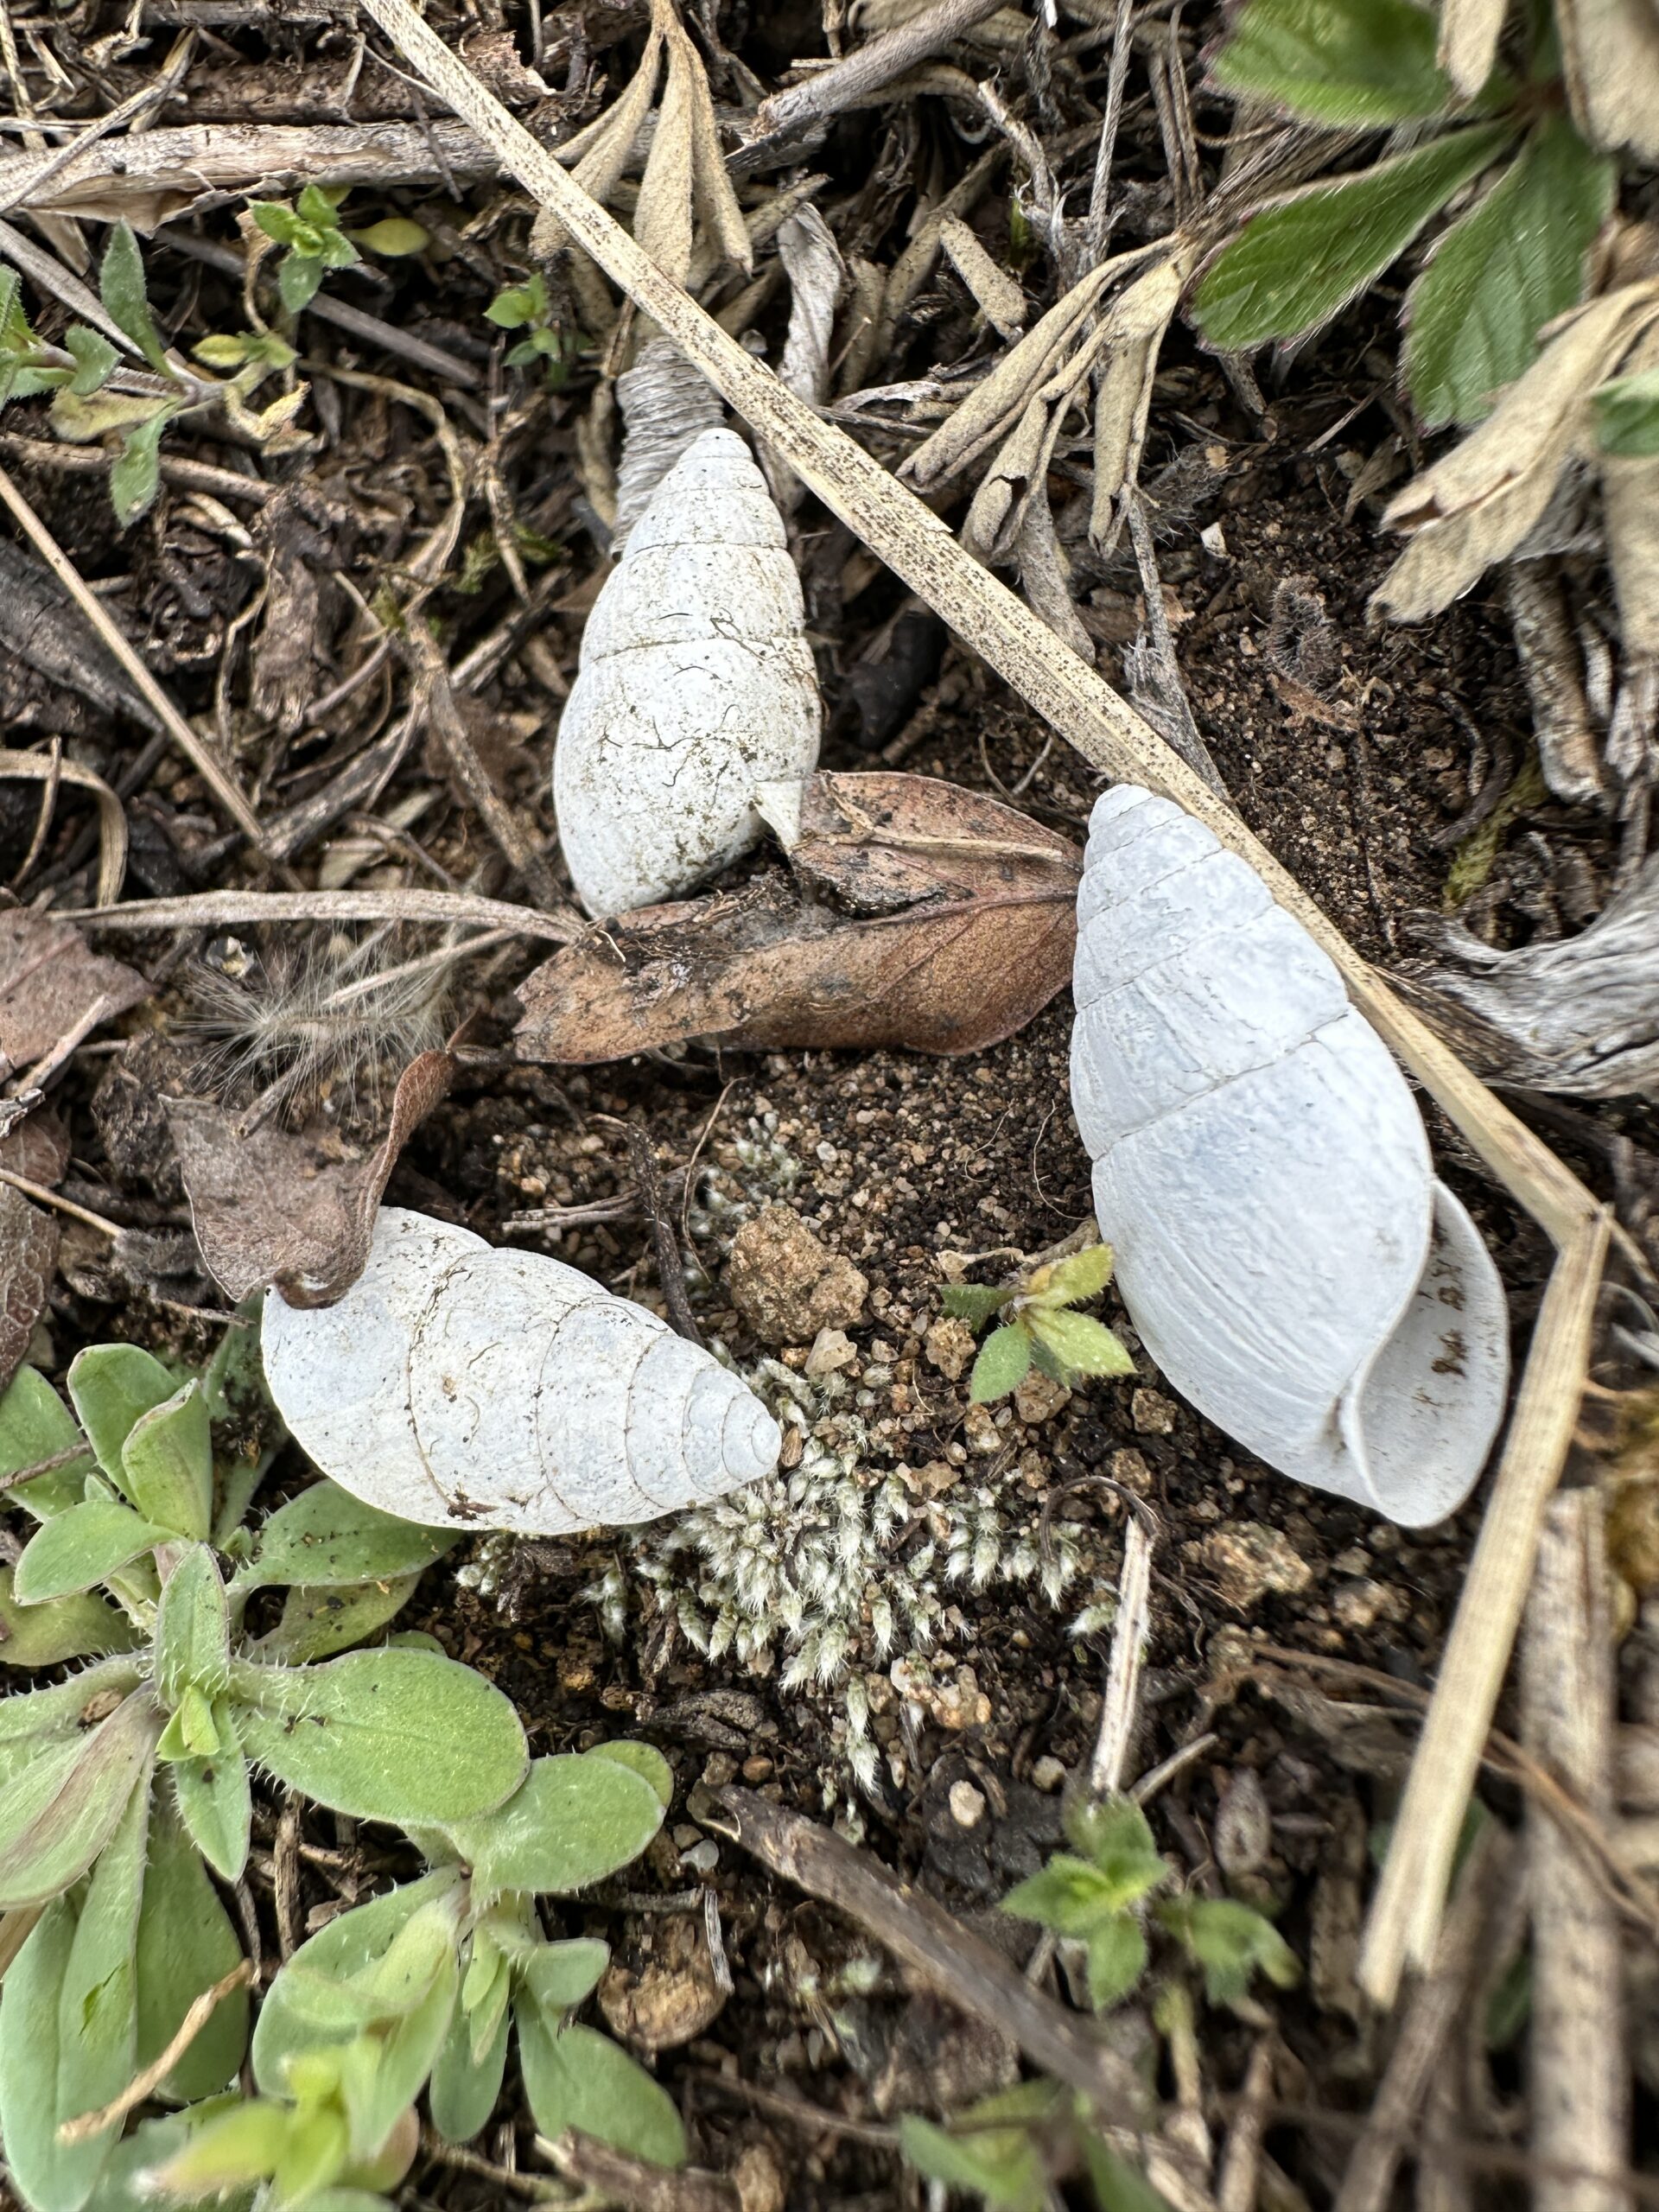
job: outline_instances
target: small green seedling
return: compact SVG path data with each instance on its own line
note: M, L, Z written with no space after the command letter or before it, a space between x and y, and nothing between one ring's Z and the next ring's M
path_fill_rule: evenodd
M283 201L250 200L249 211L260 232L285 251L276 272L279 296L289 315L296 315L310 304L330 271L357 263L360 257L356 246L340 226L338 210L346 195L346 188L327 188L308 184L302 188L296 206Z
M536 270L524 284L501 289L485 311L487 319L503 329L522 331L524 334L505 356L509 366L531 366L538 359L546 361L545 382L550 390L561 389L568 378L579 346L560 327L553 314L543 275Z
M1114 1262L1110 1247L1100 1243L1038 1269L1022 1281L999 1287L952 1283L943 1294L944 1311L978 1329L998 1313L1007 1316L982 1345L970 1377L970 1397L975 1403L990 1402L1014 1390L1033 1363L1042 1374L1071 1388L1085 1377L1131 1375L1135 1370L1129 1355L1112 1331L1101 1322L1070 1309L1102 1294L1111 1279Z

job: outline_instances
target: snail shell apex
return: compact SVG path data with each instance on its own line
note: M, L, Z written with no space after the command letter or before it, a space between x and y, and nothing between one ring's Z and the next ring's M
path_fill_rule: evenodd
M645 1521L761 1478L775 1468L782 1442L777 1422L741 1380L648 1313L547 1255L493 1249L470 1231L399 1209L382 1208L364 1274L334 1306L301 1311L267 1294L262 1348L272 1397L291 1432L324 1474L385 1512L435 1526L457 1522L543 1535Z
M1281 1471L1417 1526L1452 1511L1475 1482L1502 1417L1508 1380L1507 1315L1497 1272L1465 1209L1435 1178L1421 1116L1392 1056L1348 1000L1335 966L1248 866L1177 807L1134 786L1117 785L1095 805L1079 895L1072 1065L1073 1112L1094 1166L1095 1211L1117 1258L1116 1281L1150 1356L1182 1395L1241 1443Z
M579 899L592 915L613 915L679 895L748 849L761 828L751 801L758 783L810 773L817 759L821 718L814 664L804 634L804 603L781 517L747 448L730 429L705 430L663 479L594 604L584 632L579 672L562 715L553 772L561 845Z

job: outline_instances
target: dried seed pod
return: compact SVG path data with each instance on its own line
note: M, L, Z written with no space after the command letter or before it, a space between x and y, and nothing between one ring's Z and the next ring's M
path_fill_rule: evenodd
M821 715L812 657L804 639L803 598L779 512L747 449L734 432L719 428L702 434L662 480L592 610L582 641L580 671L562 717L553 774L561 844L579 898L591 914L613 915L679 895L746 850L760 832L751 799L757 784L808 774L817 760Z
M1096 803L1079 898L1071 1073L1074 1114L1094 1163L1094 1197L1102 1233L1117 1252L1116 1281L1152 1359L1196 1407L1275 1468L1414 1527L1454 1510L1476 1480L1503 1410L1508 1374L1505 1299L1493 1263L1464 1207L1434 1177L1425 1131L1405 1080L1376 1034L1347 1001L1337 969L1248 866L1174 804L1123 785Z
M291 1309L274 1290L265 1297L263 1350L270 1395L295 1437L324 1473L368 1503L404 1518L436 1526L453 1522L536 1535L646 1521L763 1478L775 1468L782 1440L777 1422L740 1379L650 1313L550 1256L493 1248L471 1232L401 1209L381 1210L366 1269L340 1301L325 1309Z

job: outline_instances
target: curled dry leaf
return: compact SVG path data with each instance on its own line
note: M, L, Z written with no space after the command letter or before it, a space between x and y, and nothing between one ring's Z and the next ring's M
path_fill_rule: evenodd
M1659 317L1659 279L1624 285L1563 320L1532 367L1511 385L1483 424L1405 490L1390 505L1384 521L1416 534L1375 594L1375 605L1397 620L1415 620L1440 611L1471 588L1487 567L1513 552L1542 518L1563 469L1571 459L1594 449L1590 393L1613 373L1637 339Z
M1070 841L994 800L935 779L896 773L823 774L763 789L759 804L788 855L795 881L767 874L737 892L643 911L594 931L537 970L520 988L519 1058L569 1063L613 1059L703 1034L756 1046L898 1046L947 1055L983 1049L1019 1030L1069 979L1081 855Z
M45 1057L67 1039L86 1035L99 1023L114 1018L149 995L151 987L144 977L120 962L92 953L76 928L56 918L26 908L0 912L0 1054L14 1071L23 1069Z
M1612 150L1627 147L1645 161L1659 161L1659 11L1650 0L1555 0L1554 16L1560 42L1563 71L1574 122L1590 143Z
M394 1093L390 1126L378 1147L365 1159L345 1160L306 1133L292 1135L270 1123L240 1135L234 1118L206 1100L168 1099L166 1110L204 1262L229 1297L238 1301L256 1289L274 1285L290 1307L322 1307L336 1303L359 1277L366 1262L379 1201L397 1158L412 1129L446 1096L456 1064L446 1050L423 1052L405 1068Z

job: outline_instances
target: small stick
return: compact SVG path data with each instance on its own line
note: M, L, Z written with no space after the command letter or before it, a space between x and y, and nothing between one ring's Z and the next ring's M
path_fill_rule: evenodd
M57 2131L58 2142L66 2145L83 2142L116 2125L154 2092L187 2052L218 2006L236 1990L251 1981L254 1971L251 1961L243 1958L235 1967L196 1998L166 2048L108 2104L61 2123Z
M118 1226L93 1211L82 1207L45 1186L9 1170L0 1168L0 1183L14 1188L38 1204L54 1209L96 1230L112 1241L118 1241L123 1232Z
M771 164L785 142L801 136L832 116L857 105L1006 4L1006 0L935 0L935 4L859 48L841 60L764 101L754 115L747 143L728 164L734 173Z
M1109 209L1109 187L1132 41L1130 34L1134 0L1119 0L1113 31L1113 41L1105 104L1084 233L1085 274L1103 259L1113 225Z
M397 921L440 924L478 924L533 938L563 944L580 937L589 925L568 907L544 912L468 893L408 887L385 890L260 893L236 892L203 893L174 899L133 902L106 908L67 910L63 918L83 925L137 931L242 925L285 921L335 924L343 921Z
M1127 1517L1116 1621L1099 1732L1090 1769L1089 1784L1091 1796L1102 1799L1120 1790L1136 1721L1144 1649L1148 1630L1150 1580L1153 1544L1138 1511L1131 1510Z
M938 1993L971 2017L991 2022L1020 2045L1033 2063L1084 2094L1103 2118L1133 2128L1145 2101L1132 2068L1096 2037L1084 2021L1028 1985L1013 1963L934 1902L831 1831L770 1803L750 1791L728 1785L715 1794L731 1817L732 1837L772 1871L854 1918Z
M1255 2044L1249 2063L1238 2107L1229 2130L1216 2190L1217 2212L1254 2212L1260 2180L1263 2135L1274 2079L1272 2040L1264 2035Z
M658 1281L671 1323L677 1333L701 1348L703 1341L685 1287L682 1258L650 1138L640 1123L626 1122L625 1128L639 1205L652 1229Z
M465 794L511 866L543 911L560 906L560 893L551 868L542 852L533 845L490 779L457 709L448 671L435 642L423 624L411 629L410 647L428 701L428 721Z
M162 480L180 490L204 493L222 500L235 499L263 505L281 488L273 482L188 458L163 454L159 464ZM109 450L58 445L10 431L0 432L0 450L32 467L71 474L107 474L117 456Z
M1497 1179L1557 1244L1556 1264L1538 1318L1512 1423L1422 1738L1367 1936L1363 1978L1377 2002L1391 2004L1406 1963L1432 1955L1452 1856L1525 1598L1543 1504L1559 1478L1587 1368L1596 1295L1607 1243L1606 1213L1573 1173L1408 1008L1241 820L1083 660L953 537L947 525L834 423L823 420L675 284L483 86L406 0L362 0L362 6L437 92L497 150L505 166L784 458L819 499L1097 769L1172 798L1256 870L1277 902L1303 924L1336 964L1355 1004L1446 1111Z
M1628 2212L1630 2198L1612 2177L1622 2173L1630 2139L1630 2056L1623 2025L1623 1937L1618 1911L1586 1863L1581 1845L1535 1797L1528 1799L1526 1839L1532 1929L1529 2076L1532 2147L1542 2161L1570 2158L1590 2171L1583 2179L1536 2181L1532 2192L1535 2212ZM1603 1498L1598 1487L1563 1490L1549 1501L1522 1646L1522 1688L1526 1745L1594 1819L1610 1826L1613 1819L1614 1641L1608 1613Z
M118 897L125 874L129 839L124 811L118 797L103 779L78 762L63 760L60 751L48 755L0 747L0 778L33 779L46 782L54 796L60 783L90 792L98 809L100 856L96 894L99 906L112 905ZM14 882L26 874L37 854L33 850ZM36 839L43 842L46 817Z
M259 820L239 787L187 722L97 595L92 594L9 474L0 467L0 497L57 578L230 817L257 849L261 836Z

